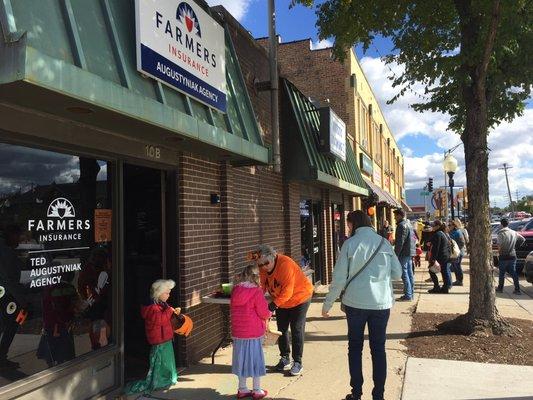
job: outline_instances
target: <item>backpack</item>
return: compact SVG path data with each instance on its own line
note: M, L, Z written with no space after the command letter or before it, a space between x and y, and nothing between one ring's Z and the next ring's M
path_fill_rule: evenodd
M447 234L447 236L446 234L448 240L450 252L450 260L457 260L459 257L461 253L459 246L455 240L453 239Z
M468 245L469 243L469 236L468 232L466 228L463 228L462 231L465 241L465 244Z

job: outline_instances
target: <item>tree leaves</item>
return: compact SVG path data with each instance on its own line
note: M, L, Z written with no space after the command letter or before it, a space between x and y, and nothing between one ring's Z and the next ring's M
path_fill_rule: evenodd
M451 114L450 129L462 133L465 127L466 113L466 100L461 90L464 85L471 85L482 61L493 10L493 0L444 0L437 2L422 0L415 1L399 0L325 0L316 6L320 39L334 38L334 56L342 61L347 56L346 49L361 43L366 52L376 36L388 37L394 45L394 50L383 58L388 64L397 63L405 68L403 73L392 77L393 85L399 88L398 93L388 102L393 102L405 94L416 83L422 82L426 87L424 102L412 104L413 109L421 112L429 110ZM493 49L490 53L485 82L487 101L487 127L492 127L504 120L511 120L523 112L524 102L531 94L533 67L531 59L533 52L533 2L524 0L506 0L501 2L500 17ZM310 7L316 3L311 0L292 0L292 4L300 3ZM464 31L472 32L471 42L464 47Z

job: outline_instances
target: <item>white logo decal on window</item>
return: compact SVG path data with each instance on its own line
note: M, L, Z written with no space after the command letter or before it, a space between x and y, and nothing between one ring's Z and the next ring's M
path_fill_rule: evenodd
M57 217L61 219L66 218L71 218L75 217L75 211L74 207L70 201L64 198L57 198L50 203L47 213L47 217L51 218L52 217Z

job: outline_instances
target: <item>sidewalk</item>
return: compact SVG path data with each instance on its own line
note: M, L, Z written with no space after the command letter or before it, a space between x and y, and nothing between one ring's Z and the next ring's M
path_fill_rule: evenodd
M480 363L432 359L409 358L407 363L404 386L402 394L402 400L424 400L428 399L439 400L533 400L533 366L523 366ZM417 283L418 300L416 309L416 313L464 313L468 310L469 288L468 259L464 263L464 268L467 272L464 281L465 286L453 288L451 294L428 294L427 289L431 288L432 284L421 282ZM496 305L501 315L505 317L525 319L533 321L533 293L532 286L526 280L521 281L523 295L512 295L513 288L512 279L506 278L504 293L497 295ZM495 347L494 351L506 351ZM422 274L424 280L428 274ZM497 282L497 273L494 280Z
M463 260L463 269L465 270L464 287L453 287L451 294L428 294L426 290L431 288L433 284L424 282L417 284L417 291L421 293L419 297L416 312L421 313L446 313L453 314L458 313L463 314L468 311L469 299L469 287L470 277L468 269L469 259ZM496 305L500 313L503 317L511 318L528 319L533 321L533 286L524 279L520 280L522 292L521 296L512 294L514 288L511 277L506 277L504 293L497 293ZM494 272L494 282L496 287L498 279L497 272ZM422 279L426 279L429 275L426 273Z
M410 333L412 312L463 313L468 310L469 292L468 260L465 260L465 286L453 288L451 294L427 294L432 285L423 281L429 276L425 264L416 273L416 297L414 302L397 302L392 310L388 328L387 343L388 370L386 400L420 400L424 399L447 400L533 400L533 367L477 363L429 359L408 358L401 342ZM322 319L321 314L322 299L319 295L313 302L308 313L304 354L304 371L301 377L291 377L276 373L268 373L261 383L269 392L268 399L289 400L341 400L349 391L349 379L347 355L346 320L337 303L333 306L330 319ZM178 383L168 391L160 392L148 397L130 396L129 399L143 398L197 400L235 399L237 380L231 373L231 347L219 351L212 366L210 357L180 373ZM522 280L524 294L517 296L512 294L512 282L508 279L504 293L498 295L497 306L503 316L533 320L533 286ZM365 343L363 358L365 384L363 400L371 400L372 378L371 360L368 343ZM277 346L264 348L267 365L276 364L279 358ZM401 295L402 282L396 282L396 298Z
M304 351L304 371L301 377L291 377L276 373L268 373L261 383L269 392L268 399L289 400L342 400L350 390L347 354L347 328L344 314L340 311L339 303L334 304L330 319L321 318L322 298L315 298L309 310L306 328L306 339ZM209 357L180 373L178 383L168 391L158 393L146 398L194 400L234 399L238 380L231 373L231 346L218 352L213 366ZM399 342L410 333L411 309L415 303L403 303L397 302L392 311L388 329L387 353L388 359L388 375L386 387L387 399L400 400L406 361L405 348ZM372 374L370 353L367 342L365 345L363 363L365 373L364 400L371 400ZM275 365L280 358L277 346L265 348L266 365ZM138 396L130 396L129 399L136 399ZM402 294L398 290L397 297Z

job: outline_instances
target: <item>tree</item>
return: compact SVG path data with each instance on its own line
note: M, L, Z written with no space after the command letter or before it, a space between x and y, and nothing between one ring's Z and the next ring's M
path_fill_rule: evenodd
M402 75L390 77L398 92L391 102L395 101L416 83L422 83L426 86L425 93L429 101L410 105L420 113L429 110L450 114L451 118L449 128L459 134L464 145L467 181L469 192L469 227L471 242L470 267L471 274L469 311L453 323L467 334L481 331L504 332L508 326L500 316L495 306L495 297L492 279L489 214L488 156L490 151L487 145L489 129L505 120L510 121L523 112L526 99L530 96L533 71L531 56L533 52L533 2L526 0L443 0L438 2L422 0L322 0L316 7L320 39L334 38L334 55L342 62L353 44L363 44L365 52L377 35L388 38L394 43L394 50L385 56L386 63L395 62L404 67ZM312 7L314 0L293 0L291 4L300 3Z

